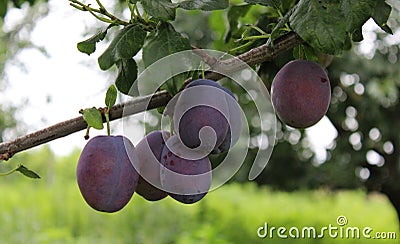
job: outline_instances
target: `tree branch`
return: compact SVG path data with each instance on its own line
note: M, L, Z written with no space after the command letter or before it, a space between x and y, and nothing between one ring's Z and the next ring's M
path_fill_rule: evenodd
M225 73L233 72L245 68L243 66L243 62L250 66L263 63L263 62L270 61L275 57L281 54L286 51L291 49L300 44L304 42L295 32L291 32L276 39L273 46L267 43L249 50L249 51L230 59L226 60L217 60L212 57L207 57L207 54L202 53L200 48L192 50L197 54L210 66L212 70L218 71L222 71ZM222 74L215 72L205 74L207 79L217 80L223 78Z
M87 125L82 116L80 116L69 120L64 121L41 130L19 137L12 141L8 142L4 142L0 144L0 160L7 160L17 153L74 133L86 129ZM282 53L295 47L303 42L297 34L292 32L275 40L273 47L266 44L255 48L234 58L226 60L219 60L211 67L215 70L234 71L244 68L241 63L241 60L249 65L253 65L272 60L275 57ZM113 106L110 112L110 121L115 120L120 118L167 105L171 97L166 91L162 91L150 96L138 98L131 101ZM216 80L222 78L222 74L211 72L206 74L206 78ZM201 56L201 49L194 49L193 51ZM105 108L100 110L103 112Z

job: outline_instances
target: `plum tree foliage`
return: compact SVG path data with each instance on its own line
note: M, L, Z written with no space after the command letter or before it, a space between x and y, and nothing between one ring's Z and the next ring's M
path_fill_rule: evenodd
M120 20L106 11L102 5L97 9L90 5L86 5L76 0L70 0L71 5L81 10L89 11L105 22L110 23L108 27L83 42L78 43L79 50L90 55L96 50L96 43L103 40L106 36L109 29L118 26L123 26L115 35L106 51L98 59L100 69L107 70L116 64L118 68L116 83L119 90L127 95L132 84L138 73L136 62L133 58L142 48L142 58L146 67L163 57L176 52L191 49L191 36L187 37L178 32L173 24L178 12L185 10L193 10L214 11L227 8L229 21L229 28L224 35L225 49L244 52L262 40L269 41L273 46L273 40L282 35L294 30L307 44L308 53L338 54L350 48L352 42L362 40L361 27L370 17L386 32L392 32L386 23L390 13L390 6L382 1L372 0L357 1L347 0L325 1L311 0L291 1L293 0L258 1L246 0L245 3L229 4L227 0L207 1L185 1L178 3L173 3L167 0L155 4L150 1L130 1L128 4L131 11L131 19L127 21ZM165 87L171 94L176 94L183 83L184 77L180 76L170 80ZM251 22L244 16L258 17L260 22ZM142 16L138 8L143 9L146 14ZM262 19L267 19L265 24L261 23ZM316 55L308 55L311 60ZM261 4L263 10L259 9Z

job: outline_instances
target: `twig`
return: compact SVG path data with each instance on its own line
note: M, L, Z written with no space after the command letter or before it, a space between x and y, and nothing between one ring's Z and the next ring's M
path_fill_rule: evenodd
M105 7L103 6L99 0L96 0L97 4L99 5L99 9L93 8L88 3L87 5L77 0L69 0L71 6L79 10L84 11L89 11L93 16L101 21L108 23L113 23L126 26L127 25L129 25L129 22L127 22L118 18L107 11ZM105 16L110 19L107 19L96 14L97 13Z
M220 72L227 73L233 72L244 68L243 66L243 62L250 66L263 63L263 62L272 61L273 58L286 51L291 49L300 44L304 42L295 32L291 32L276 39L273 46L269 44L265 44L250 50L249 51L230 59L224 60L218 60L208 55L200 49L194 49L193 51L201 57L212 68L210 69L218 72L210 72L206 74L206 78L216 80L223 78Z
M86 129L87 125L82 116L65 121L27 135L19 137L12 141L0 143L0 160L7 160L17 153L77 132ZM218 60L213 60L217 66L215 70L223 69L227 71L235 71L243 68L241 60L249 65L253 65L272 60L271 59L303 42L296 33L290 33L274 41L274 46L264 45L255 48L234 58L222 61ZM167 105L171 97L166 91L161 91L151 96L141 97L128 102L113 106L110 110L110 121L149 110ZM206 73L206 78L216 80L222 78L221 74L213 72ZM200 49L194 49L194 52L201 53ZM101 111L105 111L104 107Z

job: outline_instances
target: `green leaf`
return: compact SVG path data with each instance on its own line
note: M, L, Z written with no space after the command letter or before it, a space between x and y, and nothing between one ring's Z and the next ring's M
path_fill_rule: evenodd
M85 120L89 127L92 127L96 129L100 130L104 128L103 123L103 121L101 113L97 108L93 107L94 108L85 109L80 112L83 114L83 119Z
M244 1L250 4L259 4L265 6L271 6L275 8L279 9L282 4L281 0L246 0Z
M391 31L385 28L387 19L390 13L391 7L387 5L384 1L372 0L300 0L296 6L294 11L289 20L291 26L300 36L304 40L314 48L322 52L329 54L337 54L344 50L348 50L352 45L352 40L357 41L363 40L360 30L364 23L373 15L376 22L386 31Z
M352 47L353 45L352 41L352 38L350 34L349 33L346 37L343 48L343 50L349 51Z
M272 30L271 32L271 36L268 42L273 42L278 37L285 32L286 32L286 26L289 22L290 18L294 12L295 8L292 8L283 16Z
M179 7L189 10L198 10L209 11L225 9L229 7L229 0L187 0L180 3L179 2Z
M166 108L166 106L161 106L163 107L159 107L158 106L157 111L159 114L164 114L164 112Z
M359 29L354 31L352 35L352 40L355 42L361 42L363 39L362 30L360 27Z
M129 59L136 55L142 47L146 36L147 32L142 29L139 25L128 25L117 33L117 34L108 47L104 52L98 59L99 66L102 70L106 70L113 66L116 62L122 59Z
M141 3L145 11L152 16L158 19L167 20L173 20L175 19L176 9L177 5L173 3L169 0L141 0Z
M374 12L372 15L372 17L375 22L381 29L387 33L392 34L393 34L392 30L390 28L387 24L388 19L390 15L392 9L390 5L389 5L383 0L378 0L378 2Z
M370 18L374 11L376 4L376 0L342 0L341 5L341 11L346 18L346 31L352 33L357 30Z
M159 27L156 33L149 35L145 42L143 49L143 61L146 68L158 60L164 57L172 54L178 52L186 50L190 50L191 47L188 39L184 38L180 33L176 32L172 25L164 21ZM182 75L173 78L168 81L165 87L170 94L173 95L177 92L183 83L184 79ZM161 67L165 70L171 67Z
M137 78L138 68L136 63L134 59L122 59L117 62L117 64L118 74L116 79L115 84L119 91L127 95L131 95L135 94L134 92L130 92L133 85Z
M315 49L328 54L338 54L344 47L347 35L346 30L346 19L341 10L340 1L318 0L300 0L289 20L291 26L298 35Z
M38 174L31 170L30 170L21 164L16 170L17 171L18 171L23 174L23 175L28 177L31 178L35 179L39 179L41 178Z
M188 39L183 37L179 32L175 31L174 27L170 24L164 21L158 28L156 33L151 34L147 37L143 47L143 61L146 68L158 60L164 57L177 52L186 50L190 50L191 47Z
M231 6L228 11L227 18L228 16L229 25L227 33L225 37L225 41L228 41L232 35L233 36L234 36L238 29L238 26L239 18L245 16L249 10L251 6L252 5L245 4L247 5L243 5Z
M111 107L115 105L117 97L117 87L116 89L115 85L111 85L108 89L106 93L105 101L106 107L110 109Z
M7 12L8 6L8 0L3 0L5 1L0 2L0 18L4 18Z
M108 29L100 31L88 39L78 43L77 46L78 50L89 55L95 52L96 48L96 43L102 41L106 36L109 28L106 28Z

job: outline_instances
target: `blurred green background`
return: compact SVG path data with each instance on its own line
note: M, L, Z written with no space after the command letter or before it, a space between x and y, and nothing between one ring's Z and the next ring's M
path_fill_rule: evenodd
M369 235L374 236L376 232L397 232L398 228L396 213L386 197L380 194L367 194L360 190L331 191L322 189L313 191L305 190L290 193L272 190L267 187L259 187L252 183L239 184L235 183L225 185L209 194L201 201L192 205L184 205L168 197L158 202L149 202L136 194L127 206L119 212L111 214L100 213L92 209L86 204L81 196L76 182L75 173L79 150L68 156L56 157L46 145L38 149L16 155L9 163L30 162L26 164L42 176L40 180L29 179L18 173L2 178L0 182L1 195L0 200L0 243L7 243L266 243L286 243L290 240L300 243L354 243L377 242L376 238L369 240L360 236L361 239L345 238L330 238L327 231L324 238L297 238L279 239L275 230L273 238L267 237L263 239L258 237L257 230L264 225L289 228L296 227L300 230L304 227L313 227L317 230L330 225L340 227L336 222L337 216L345 216L349 222L343 227L357 227L361 230L365 227L371 227L372 231ZM379 240L379 243L396 243L396 240Z

